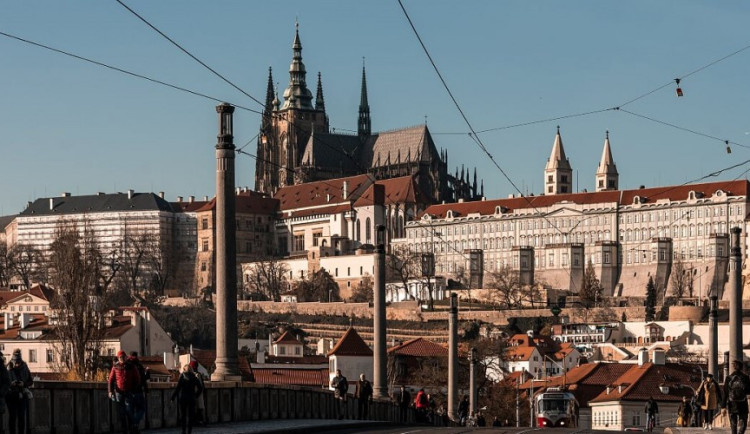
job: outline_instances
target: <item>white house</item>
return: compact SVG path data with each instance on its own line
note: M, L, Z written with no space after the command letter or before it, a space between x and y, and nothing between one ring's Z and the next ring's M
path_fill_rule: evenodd
M386 302L397 302L411 300L417 300L424 301L429 300L429 294L431 289L433 300L437 301L445 299L446 285L446 279L441 276L437 276L430 279L429 283L426 278L409 280L405 289L403 282L399 282L395 281L386 283Z
M373 351L365 342L352 326L351 326L328 354L329 364L329 381L334 378L336 374L336 370L340 369L343 376L345 376L351 385L359 379L360 374L365 374L368 379L372 380L373 376ZM349 388L352 392L354 388Z

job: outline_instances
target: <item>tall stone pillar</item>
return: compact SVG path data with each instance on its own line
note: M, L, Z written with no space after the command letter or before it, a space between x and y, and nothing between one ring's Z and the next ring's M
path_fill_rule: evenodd
M222 103L215 108L219 116L219 133L216 148L216 200L215 213L216 217L215 228L216 288L216 368L211 377L211 381L236 381L241 379L238 364L238 333L237 310L235 214L235 146L233 142L233 128L232 124L234 107L227 103Z
M718 311L718 297L714 291L710 295L709 326L708 373L712 374L717 382L718 380L718 325L717 321Z
M457 375L458 361L458 305L457 294L452 293L450 300L449 323L449 336L448 373L448 400L447 407L449 419L454 421L458 420L457 408L458 388L458 379Z
M735 227L730 229L731 235L731 246L729 266L729 279L728 283L729 299L729 341L730 361L739 360L743 360L743 352L742 347L743 343L742 322L742 276L741 272L742 262L742 255L740 241L741 228Z
M374 267L373 318L374 345L373 352L373 397L383 399L388 398L387 373L386 334L385 265L385 247L384 243L385 235L385 226L379 224L376 228L376 241L377 245L374 261Z
M476 370L478 361L477 358L477 348L471 348L470 357L470 376L469 378L470 382L469 389L470 393L469 410L469 415L474 414L477 408L477 374Z

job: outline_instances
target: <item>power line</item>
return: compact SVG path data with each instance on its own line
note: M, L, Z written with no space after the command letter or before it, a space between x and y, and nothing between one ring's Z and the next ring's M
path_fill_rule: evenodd
M120 0L114 0L159 34L183 52L231 86L255 102L263 106L265 105L254 97L239 87L188 51L178 43L164 33Z
M724 143L726 145L730 144L750 149L750 146L714 136L688 128L680 126L645 115L640 114L618 107L615 110L629 114L633 116L653 122L679 130Z
M195 91L130 71L98 61L41 43L36 42L7 33L0 31L0 35L31 45L86 62L131 76L142 79L177 90L217 102L222 103L226 101ZM236 104L232 104L234 107L258 114L262 114L262 112L257 110L252 109Z
M560 120L591 115L604 112L616 110L616 108L612 107L585 112L549 118L526 122L482 130L475 132L479 134L495 131L510 129L518 127L526 126Z

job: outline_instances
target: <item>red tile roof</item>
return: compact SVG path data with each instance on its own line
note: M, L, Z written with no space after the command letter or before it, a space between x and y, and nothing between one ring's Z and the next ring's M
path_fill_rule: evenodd
M507 360L512 361L528 361L536 349L536 347L522 346L517 346L515 347L507 347L505 353Z
M688 385L697 390L700 384L700 373L694 372L695 367L688 365L672 364L658 365L648 363L641 366L636 364L630 365L630 369L611 384L608 394L606 389L591 401L594 402L619 401L645 401L652 397L659 401L669 401L676 402L681 401L683 396L689 397L693 394L691 388L678 386L680 385ZM663 384L673 389L667 394L662 394L659 388Z
M328 362L328 357L321 355L306 355L301 357L285 356L279 356L267 355L264 363L273 364L319 364L327 366Z
M420 337L408 341L388 349L388 353L405 356L420 357L448 357L448 349L441 345Z
M279 202L277 199L268 197L264 194L248 190L236 194L235 201L235 210L236 214L252 214L273 215L279 210ZM204 205L195 210L199 212L209 211L215 209L216 199L214 198L207 202L203 202Z
M260 384L283 385L289 385L325 387L328 383L328 368L312 369L276 368L261 368L255 367L253 371L256 383Z
M690 190L702 193L704 197L712 197L719 189L730 195L747 196L749 183L745 180L740 180L673 186L647 188L631 190L563 194L545 196L531 196L458 203L433 205L426 209L422 215L427 214L433 215L437 218L445 218L448 210L452 210L455 216L464 216L475 213L482 215L493 215L497 206L501 206L510 210L547 207L564 202L579 204L589 204L608 203L624 205L631 205L636 195L646 199L646 203L664 199L675 201L680 200L687 200Z
M288 331L285 331L281 336L274 341L274 343L293 344L303 345L303 343L298 340L293 334Z
M209 203L208 201L184 201L180 202L169 202L175 212L196 212L205 205Z
M280 188L274 196L279 202L281 211L307 207L324 206L330 204L341 204L344 202L351 202L352 196L357 197L373 183L374 179L369 175L359 175L348 177L307 183L289 186ZM347 188L347 200L342 197L344 181L348 183Z
M328 354L328 356L334 355L339 356L372 356L373 352L353 327L350 327L334 347Z

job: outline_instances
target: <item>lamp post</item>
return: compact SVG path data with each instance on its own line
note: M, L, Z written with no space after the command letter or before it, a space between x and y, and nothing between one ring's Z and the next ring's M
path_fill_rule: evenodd
M374 266L375 270L373 294L373 330L374 334L373 363L374 367L373 378L373 397L383 399L388 397L387 384L387 377L386 330L385 282L385 226L379 224L376 228L376 252L374 260Z

